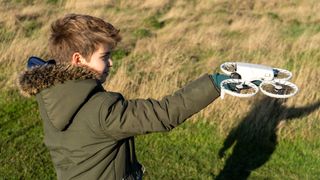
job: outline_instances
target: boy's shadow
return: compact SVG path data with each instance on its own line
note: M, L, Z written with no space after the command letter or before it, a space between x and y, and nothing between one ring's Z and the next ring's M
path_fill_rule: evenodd
M233 179L247 179L252 171L260 167L269 160L270 157L276 148L277 142L277 136L276 132L281 121L287 121L308 115L320 107L320 101L314 103L308 106L297 108L292 108L284 106L285 99L276 99L268 97L264 97L258 102L244 119L240 122L238 126L231 130L219 152L219 157L222 158L227 150L234 144L233 152L227 159L224 167L215 179L219 180L226 179L226 180Z

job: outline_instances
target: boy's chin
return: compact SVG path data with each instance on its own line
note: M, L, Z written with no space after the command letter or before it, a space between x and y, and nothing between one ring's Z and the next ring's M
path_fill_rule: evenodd
M100 77L99 81L102 83L104 83L105 82L107 78L109 73L107 72L105 73L103 73Z

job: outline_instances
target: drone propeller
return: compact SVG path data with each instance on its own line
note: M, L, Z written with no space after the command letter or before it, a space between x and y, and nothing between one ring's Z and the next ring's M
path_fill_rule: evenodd
M276 79L272 81L264 81L259 85L261 92L268 96L276 98L288 98L294 96L298 91L298 87L294 84L285 80L280 79Z
M227 79L223 81L222 81L220 85L221 85L221 97L223 100L225 93L226 93L233 96L242 97L250 97L255 95L259 90L259 88L254 84L250 82L239 79Z
M287 80L287 82L290 78L291 80L292 74L290 71L278 68L273 68L274 75L274 79L283 80Z
M231 73L236 73L237 67L236 63L234 62L226 62L220 65L220 67L221 71L226 74L229 75L233 74Z

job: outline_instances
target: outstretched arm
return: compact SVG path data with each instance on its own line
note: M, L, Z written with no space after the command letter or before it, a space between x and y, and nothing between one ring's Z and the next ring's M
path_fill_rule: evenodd
M105 133L106 133L112 136L116 139L121 139L140 134L144 134L154 132L168 131L182 123L188 118L201 110L207 106L219 96L219 92L213 82L213 80L209 75L205 75L188 84L183 88L175 92L174 94L166 96L162 99L160 101L152 99L125 100L120 94L118 94L112 98L106 98L101 107L100 118L100 123Z

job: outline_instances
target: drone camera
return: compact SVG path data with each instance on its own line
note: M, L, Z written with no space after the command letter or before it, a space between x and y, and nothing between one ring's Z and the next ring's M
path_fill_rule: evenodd
M279 73L279 70L275 69L273 69L274 77L277 77Z

